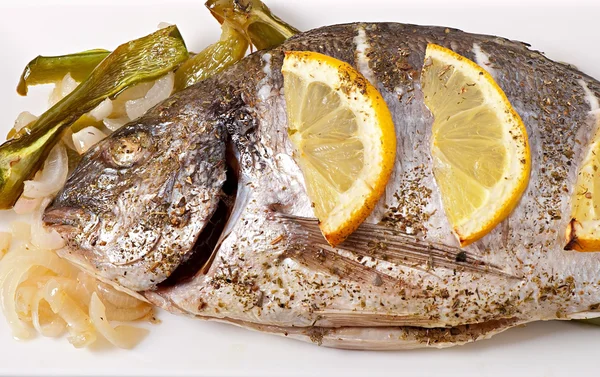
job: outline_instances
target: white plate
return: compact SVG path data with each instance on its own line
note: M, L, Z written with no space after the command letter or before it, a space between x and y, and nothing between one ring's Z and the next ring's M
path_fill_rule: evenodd
M75 350L65 339L53 340L40 338L25 342L14 342L0 314L0 374L42 375L169 375L258 376L301 375L344 376L385 375L488 376L492 375L527 376L589 375L598 370L596 360L600 338L600 328L573 323L540 323L510 330L493 338L466 346L439 351L423 350L404 352L354 352L328 349L283 338L251 332L226 325L176 317L162 312L163 324L154 327L149 337L133 351L122 351L99 345L90 350ZM0 48L2 59L0 66L0 132L5 135L19 111L29 110L37 114L42 109L48 88L34 88L30 97L20 98L14 90L23 66L37 54L54 55L101 47L110 49L123 42L152 32L160 21L175 23L180 27L190 49L197 51L218 38L219 29L203 6L202 1L117 0L55 1L51 4L41 0L17 0L0 3ZM430 0L423 4L415 0L404 3L394 0L371 0L362 2L346 0L266 0L275 13L299 28L304 30L323 25L355 21L392 21L450 26L469 31L503 36L528 42L554 59L573 63L589 74L600 78L600 52L597 23L600 5L593 5L593 1L572 0L562 3L545 0L498 0L489 2L469 0Z

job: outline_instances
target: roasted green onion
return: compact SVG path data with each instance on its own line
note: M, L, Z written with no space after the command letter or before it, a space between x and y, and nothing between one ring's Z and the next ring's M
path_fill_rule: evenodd
M268 7L259 0L207 0L206 5L216 19L221 23L227 22L237 28L240 32L244 33L254 46L258 49L264 49L273 48L300 31L273 15Z
M222 25L222 33L219 41L209 46L199 53L184 62L176 72L175 77L175 91L183 89L218 73L227 67L240 60L244 57L248 48L248 43L243 34L231 27L227 22Z
M269 8L259 0L209 0L206 5L213 15L222 25L221 39L184 63L176 73L175 84L175 90L180 90L218 73L227 67L243 58L246 52L249 41L259 49L271 48L278 45L299 31L272 14Z
M34 85L53 83L60 81L69 72L74 80L80 82L86 79L96 66L110 54L110 51L99 49L95 49L67 55L47 57L43 56L38 56L27 64L21 76L17 89L18 94L25 96L28 92L28 87Z
M62 132L84 114L90 111L106 98L113 98L128 87L137 83L155 79L173 70L188 58L188 52L184 42L176 26L170 26L145 37L123 44L103 60L76 89L47 111L35 122L21 130L15 137L0 146L0 210L12 207L22 192L24 181L31 178L39 168L51 149L60 139Z

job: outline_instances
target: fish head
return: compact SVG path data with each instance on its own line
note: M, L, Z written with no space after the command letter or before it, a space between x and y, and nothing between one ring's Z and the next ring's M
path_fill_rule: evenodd
M100 277L132 290L139 291L153 289L168 278L192 253L197 238L217 210L222 187L226 179L225 146L225 132L217 123L205 121L194 116L174 115L160 107L154 111L120 129L90 149L70 176L65 186L46 210L43 218L45 225L58 231L67 241L67 246L60 253L78 265Z

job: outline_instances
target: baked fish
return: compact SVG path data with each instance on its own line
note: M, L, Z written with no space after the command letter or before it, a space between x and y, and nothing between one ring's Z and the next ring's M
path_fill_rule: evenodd
M46 225L57 230L69 244L60 254L94 274L173 313L220 321L333 347L357 349L395 349L451 346L485 338L520 324L540 320L600 317L600 254L565 250L571 201L578 168L595 129L600 83L569 65L552 61L522 43L497 37L469 34L455 29L388 23L358 23L325 27L297 35L271 51L257 51L223 73L175 94L89 150L44 215ZM393 117L397 139L396 163L384 195L369 218L342 244L333 249L320 233L287 133L287 122L281 69L285 51L293 50L320 52L353 65L379 89ZM425 105L419 79L428 42L441 45L479 63L495 78L526 125L531 148L532 171L527 189L510 216L479 241L461 249L452 233L432 171L430 140L433 117Z

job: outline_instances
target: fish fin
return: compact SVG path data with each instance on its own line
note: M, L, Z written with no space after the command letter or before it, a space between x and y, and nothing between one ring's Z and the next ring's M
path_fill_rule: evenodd
M380 272L373 268L365 266L355 260L339 254L335 252L333 248L322 239L322 243L300 243L295 242L282 256L282 258L290 258L300 263L313 270L337 276L341 278L361 283L370 284L374 286L381 286L387 288L398 287L404 285L402 281Z
M466 272L488 274L493 274L512 279L521 279L506 272L499 266L484 261L474 254L456 247L425 241L383 225L364 223L336 249L345 250L362 257L368 257L400 265L430 273L437 268L443 268L460 272ZM332 249L324 239L319 228L317 219L308 218L276 213L275 216L289 228L292 243L310 245L314 248Z
M352 310L324 309L315 311L317 318L313 326L326 327L344 327L348 326L365 327L398 326L444 327L444 323L431 317L414 313L392 314L386 313L370 312L362 310Z
M494 335L521 324L527 322L516 318L492 320L485 322L447 327L440 327L430 328L411 326L391 326L387 327L363 326L322 327L318 326L302 327L282 327L238 320L230 318L215 318L196 316L203 319L233 324L245 328L313 343L324 346L344 349L389 351L394 350L404 350L429 347L434 348L445 348L489 338Z

